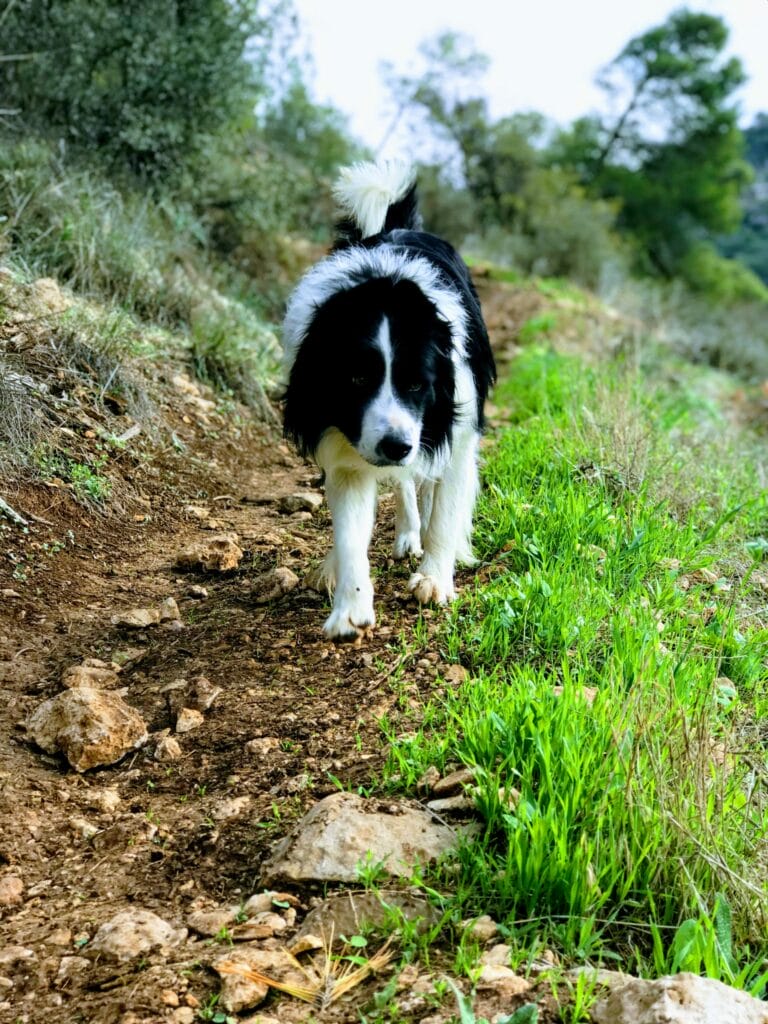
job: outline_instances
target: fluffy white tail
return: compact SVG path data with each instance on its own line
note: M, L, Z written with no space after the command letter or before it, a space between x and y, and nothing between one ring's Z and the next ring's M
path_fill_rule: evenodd
M413 166L400 161L392 160L376 163L368 162L358 163L341 170L338 180L334 188L334 196L345 213L350 216L361 232L363 239L381 232L384 228L389 207L406 196L415 183L416 172Z

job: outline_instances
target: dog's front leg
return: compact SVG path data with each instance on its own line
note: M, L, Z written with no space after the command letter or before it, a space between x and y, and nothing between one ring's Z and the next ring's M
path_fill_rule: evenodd
M442 477L435 485L431 511L424 544L424 554L418 570L409 580L408 589L419 602L444 604L455 598L454 573L457 560L470 564L474 561L471 548L472 516L479 486L477 463L478 435L473 431L455 439L451 460Z
M328 474L326 482L326 495L333 521L334 544L332 556L336 584L332 611L323 628L329 639L355 639L359 630L373 625L375 621L373 606L373 589L370 577L368 551L374 524L376 504L376 483L374 477L362 472L335 470Z
M395 488L396 504L395 538L393 549L393 559L400 560L411 554L421 557L422 551L422 546L420 538L420 521L415 482L411 477L397 483Z

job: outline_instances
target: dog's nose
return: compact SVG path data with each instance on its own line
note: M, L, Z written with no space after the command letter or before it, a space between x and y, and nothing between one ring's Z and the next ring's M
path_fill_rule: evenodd
M411 443L396 435L389 434L384 436L378 444L376 448L377 454L389 462L393 464L401 462L411 451L412 447Z

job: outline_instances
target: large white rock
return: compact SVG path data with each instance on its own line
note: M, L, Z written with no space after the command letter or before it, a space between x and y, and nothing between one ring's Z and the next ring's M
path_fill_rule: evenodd
M768 1005L743 992L716 981L688 973L648 980L627 977L611 983L611 991L599 999L591 1011L593 1024L768 1024Z
M75 770L80 773L96 766L113 764L130 751L144 744L148 737L146 724L139 713L115 693L84 686L80 686L65 691L46 701L31 714L26 724L28 734L41 749L51 754L62 752Z
M340 792L328 796L312 807L277 846L262 869L262 883L267 886L277 882L355 881L359 878L358 864L381 863L389 875L409 877L415 865L429 863L457 846L458 834L454 829L434 821L431 815L418 806L396 801L365 799L353 793Z
M148 953L158 947L172 947L178 945L187 938L186 928L176 929L153 912L140 908L132 908L120 912L100 926L88 948L92 952L117 961L127 961L137 956Z

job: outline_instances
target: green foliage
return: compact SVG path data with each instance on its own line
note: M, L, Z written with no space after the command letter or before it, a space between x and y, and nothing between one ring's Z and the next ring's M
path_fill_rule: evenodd
M317 104L310 98L306 84L297 76L284 94L279 97L277 104L268 109L262 121L262 133L272 146L318 176L333 177L339 166L364 158L365 153L361 146L351 139L346 117L333 107Z
M390 71L389 84L402 117L408 114L428 123L443 153L427 173L422 205L427 227L459 243L464 239L475 253L529 273L572 276L584 284L597 285L604 263L621 258L612 230L616 210L610 204L589 198L570 168L543 166L542 147L549 130L545 117L534 113L518 114L492 121L484 99L465 95L488 61L474 50L468 39L448 32L421 47L426 66L422 76L396 76ZM456 170L461 176L463 189L455 186ZM446 148L452 159L445 160Z
M748 991L757 998L761 998L768 987L768 971L762 970L766 964L749 960L741 966L734 955L732 928L732 913L728 900L721 894L717 894L711 915L702 908L697 917L685 919L676 929L666 951L659 929L655 925L652 929L653 943L653 970L660 975L685 971L715 979Z
M734 234L719 240L719 247L726 256L742 261L768 285L768 177L768 114L760 114L745 132L746 154L754 172L754 181L743 191L742 198L744 216L741 226Z
M750 594L748 544L764 527L768 507L756 481L761 468L721 447L699 466L689 438L704 410L678 393L659 391L601 366L599 376L576 360L531 347L514 362L510 378L497 389L496 404L509 409L511 427L486 456L486 488L478 507L476 547L486 566L482 581L462 594L441 637L447 659L469 665L473 677L459 688L447 688L428 706L417 734L392 741L390 770L413 785L428 765L464 764L473 767L482 832L459 851L457 876L450 875L459 916L490 912L521 944L542 937L577 959L651 954L650 922L662 932L699 913L700 895L721 892L732 911L731 955L753 971L733 976L746 984L768 947L751 945L768 904L759 851L768 831L764 802L753 798L751 759L756 749L723 765L713 754L713 743L744 752L745 732L731 739L736 722L750 718L749 699L765 700L767 632L737 619L737 610ZM640 421L642 454L617 449L627 422ZM728 551L734 568L700 578L697 571ZM690 492L684 513L664 494L669 486ZM735 685L725 701L716 680L726 673ZM722 946L724 913L718 917Z
M581 119L552 145L549 158L557 165L575 167L592 195L619 202L619 227L635 240L641 269L669 277L685 271L685 258L704 233L722 233L733 229L741 219L740 192L749 177L732 94L745 79L739 60L722 58L728 34L724 21L716 17L679 9L665 23L630 40L604 75L601 84L622 103L622 112L613 123L597 117Z
M720 255L711 243L700 242L691 247L681 262L680 270L685 279L695 291L702 292L715 303L733 305L739 302L751 302L768 303L768 288L748 266L736 259L728 259Z
M101 156L114 171L127 169L142 175L170 175L222 128L248 119L261 85L260 79L275 23L255 0L160 0L93 0L50 3L45 0L20 0L4 10L2 32L5 53L20 55L19 59L0 62L0 90L7 105L19 109L16 121L25 131L32 130L60 140L67 147Z

